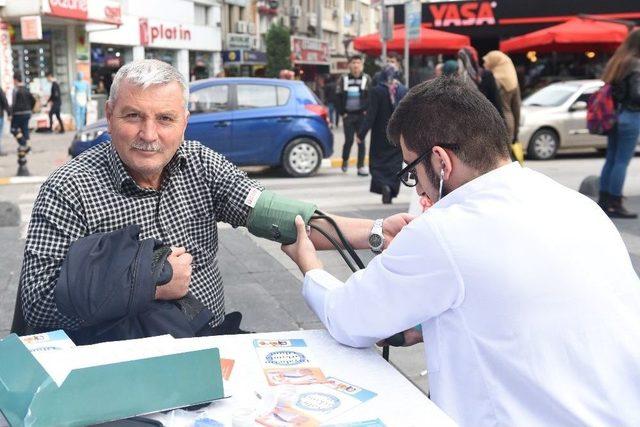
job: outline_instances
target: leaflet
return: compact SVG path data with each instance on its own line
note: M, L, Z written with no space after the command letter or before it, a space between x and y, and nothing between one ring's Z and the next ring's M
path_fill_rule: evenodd
M271 386L288 385L300 385L317 384L325 382L326 378L321 369L316 366L316 360L304 340L300 339L282 340L254 340L254 345L264 371L267 381Z
M376 396L376 393L370 391L338 379L329 377L325 383L300 386L286 388L278 394L276 406L269 412L257 418L255 422L270 427L292 426L301 427L316 427L333 418L346 412ZM377 424L361 424L374 426Z

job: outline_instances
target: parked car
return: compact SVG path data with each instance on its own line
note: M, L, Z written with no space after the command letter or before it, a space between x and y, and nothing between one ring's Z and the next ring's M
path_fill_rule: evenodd
M333 150L333 135L328 125L328 110L303 82L260 78L218 78L196 81L190 84L189 117L185 138L198 141L227 157L230 161L239 166L254 165L282 166L289 176L301 177L315 174L320 166L323 158L331 157ZM103 119L76 133L68 153L73 157L102 141L109 140L106 121Z
M598 90L604 83L599 80L571 80L552 84L535 92L524 100L522 105L519 132L519 138L523 145L529 158L544 160L553 158L559 150L571 148L587 148L606 149L607 137L589 134L586 123L587 102L591 94Z

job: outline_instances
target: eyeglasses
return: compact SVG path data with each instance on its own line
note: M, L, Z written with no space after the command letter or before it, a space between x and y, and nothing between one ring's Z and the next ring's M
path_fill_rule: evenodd
M433 151L429 150L417 158L405 167L395 175L401 180L402 184L408 187L414 187L418 184L418 180L416 172L416 168L419 163L424 160L428 158ZM444 146L446 145L439 146L445 149L449 149L454 150L460 147L458 144L451 144Z
M410 163L399 172L397 174L397 178L399 178L402 184L408 187L414 187L417 185L418 181L415 168L422 161L428 157L432 152L429 150Z

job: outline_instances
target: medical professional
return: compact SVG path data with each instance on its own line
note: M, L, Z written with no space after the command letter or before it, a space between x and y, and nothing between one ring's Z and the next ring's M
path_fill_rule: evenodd
M456 77L440 77L413 87L395 110L387 129L392 141L400 145L406 166L399 175L404 185L415 186L417 193L435 203L398 233L386 250L344 283L325 271L298 218L298 242L283 248L305 274L302 294L337 342L362 348L404 330L410 344L424 339L431 399L462 426L640 426L640 283L619 232L594 201L510 160L507 145L509 138L503 119L484 96ZM379 244L378 230L372 230L372 244ZM421 324L423 337L412 327Z

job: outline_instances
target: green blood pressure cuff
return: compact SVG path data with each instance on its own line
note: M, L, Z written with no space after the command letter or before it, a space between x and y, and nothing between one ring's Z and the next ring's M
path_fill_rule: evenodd
M295 225L295 216L300 215L307 225L316 210L316 205L287 198L266 190L262 191L255 189L250 192L245 203L253 208L249 215L247 223L247 228L253 235L286 244L290 244L296 241L297 237L297 233Z

